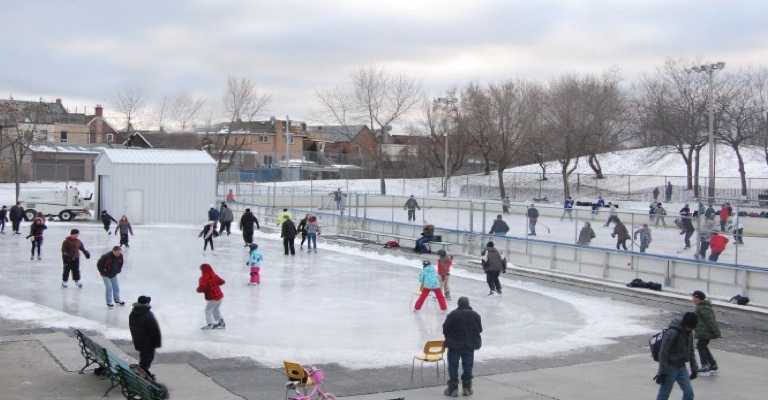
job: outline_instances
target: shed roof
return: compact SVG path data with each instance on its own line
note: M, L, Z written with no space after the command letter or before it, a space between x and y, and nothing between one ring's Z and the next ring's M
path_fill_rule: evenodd
M98 158L107 157L112 163L119 164L166 164L197 165L204 164L217 165L216 161L205 151L193 150L152 149L151 149L103 149Z

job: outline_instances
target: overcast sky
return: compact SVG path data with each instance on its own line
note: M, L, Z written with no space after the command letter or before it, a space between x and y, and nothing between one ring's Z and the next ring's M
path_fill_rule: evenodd
M428 96L435 97L448 88L475 80L484 83L512 78L548 79L567 72L597 72L618 67L628 84L661 65L667 57L715 62L726 61L726 69L768 64L768 4L763 0L744 1L632 0L535 0L525 1L501 0L390 0L380 1L358 0L152 0L114 1L2 0L0 31L0 98L62 100L72 113L101 104L110 112L108 98L119 90L138 90L145 94L150 106L159 104L163 97L188 92L220 105L228 76L247 77L274 97L263 117L273 116L313 121L309 110L316 105L315 92L318 87L350 84L350 72L369 65L395 72L405 72L423 83Z

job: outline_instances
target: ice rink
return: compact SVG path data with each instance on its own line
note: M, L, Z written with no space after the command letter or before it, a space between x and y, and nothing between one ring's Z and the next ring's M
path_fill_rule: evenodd
M413 355L429 339L442 339L441 325L446 315L430 300L418 314L411 310L412 293L417 289L421 263L396 255L384 255L322 242L322 235L317 254L297 250L296 256L284 256L279 234L256 231L255 239L264 256L261 286L248 286L247 251L239 232L215 239L216 250L204 255L198 227L162 226L135 226L130 248L124 251L126 263L119 278L124 307L107 308L104 296L104 286L95 266L97 258L119 242L117 237L106 234L99 223L65 223L58 221L48 222L41 261L29 260L30 240L24 240L29 226L24 222L21 235L0 235L0 246L4 254L0 276L0 313L3 317L31 321L46 327L71 327L98 331L112 339L130 339L127 324L132 302L140 295L151 296L153 309L163 331L163 351L198 351L209 357L248 357L267 366L280 366L285 358L316 363L334 362L353 369L409 364ZM484 273L454 268L451 285L453 301L449 302L449 310L455 309L458 296L469 296L473 308L483 317L483 350L476 358L518 358L534 355L547 355L609 343L612 337L650 333L656 329L640 323L641 317L654 313L651 308L556 290L502 276L503 296L489 297ZM226 282L222 310L228 329L204 332L204 295L195 292L201 263L209 263ZM81 230L80 238L93 256L81 262L84 288L61 288L61 243L74 226ZM434 254L425 258L437 262Z

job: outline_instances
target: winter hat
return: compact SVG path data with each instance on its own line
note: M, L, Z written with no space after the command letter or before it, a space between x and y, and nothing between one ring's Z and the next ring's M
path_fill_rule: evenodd
M467 297L463 296L458 299L458 306L461 307L469 307L469 300Z
M494 247L494 243L491 241L489 241L486 246L487 247Z
M430 261L426 260L425 259L422 263L423 267L425 267L429 265L430 265Z
M497 216L497 219L501 219L502 217L501 213L500 215L499 213Z
M71 235L79 234L80 233L78 229L72 229L70 232Z
M436 252L436 254L439 256L445 256L447 254L445 250L443 249L441 249Z
M209 208L214 208L215 207L213 203L212 202L209 206Z
M144 304L145 305L150 303L151 301L151 297L142 295L138 297L138 301L136 301L140 304Z
M706 298L706 296L704 292L698 290L691 293L692 296L697 298L701 300L705 300Z
M258 244L254 243L250 243L248 246L250 251L258 249Z
M106 210L102 210L101 212L102 214L106 214L108 212Z
M686 312L683 317L682 320L681 325L684 327L694 328L696 327L698 322L698 318L696 314L693 312Z
M245 211L246 212L251 212L250 208L246 208Z

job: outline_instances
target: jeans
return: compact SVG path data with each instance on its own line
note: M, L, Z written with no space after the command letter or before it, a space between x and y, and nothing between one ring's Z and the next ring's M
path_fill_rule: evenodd
M641 241L640 244L640 252L645 252L648 247L649 247L649 243L644 241Z
M447 353L448 363L449 381L457 383L459 379L458 369L460 359L461 361L463 372L460 379L465 382L473 380L473 375L472 373L474 361L474 350L458 350L449 348Z
M710 255L708 260L710 261L714 261L714 262L718 261L719 257L719 255L722 253L720 252L712 252Z
M212 251L214 250L213 237L212 235L211 237L205 238L204 241L204 251L206 251L209 243Z
M431 241L431 237L422 237L418 239L417 238L414 251L421 252L425 252L427 251L426 244L427 243Z
M307 233L307 241L308 249L312 248L316 249L316 240L317 234L315 233Z
M34 256L35 250L36 248L37 250L37 254L38 258L40 258L41 252L41 247L43 242L43 238L41 237L36 237L32 239L31 256Z
M694 232L695 231L687 231L686 230L684 239L685 245L686 249L687 248L691 247L691 244L690 239Z
M710 339L698 339L696 344L696 348L698 351L702 365L707 365L711 367L712 366L717 364L711 352L708 347Z
M562 221L566 215L566 213L571 221L573 220L572 213L572 209L564 209L563 213L561 216L560 220Z
M107 304L113 304L113 298L115 302L121 302L119 285L117 276L113 277L102 276L103 281L105 285L105 299Z
M700 240L699 257L701 260L705 260L707 251L709 248L709 243L708 241Z
M208 300L206 303L205 313L206 323L212 325L220 322L222 318L220 311L220 307L222 300Z
M410 210L409 208L407 215L408 213L408 221L415 221L415 208L414 210Z
M530 235L536 235L536 233L535 229L537 220L532 218L529 218L529 225Z
M690 379L689 373L685 365L679 367L670 365L667 370L668 374L665 381L661 384L657 394L656 400L668 400L675 381L676 381L683 392L683 400L694 400L694 394Z

